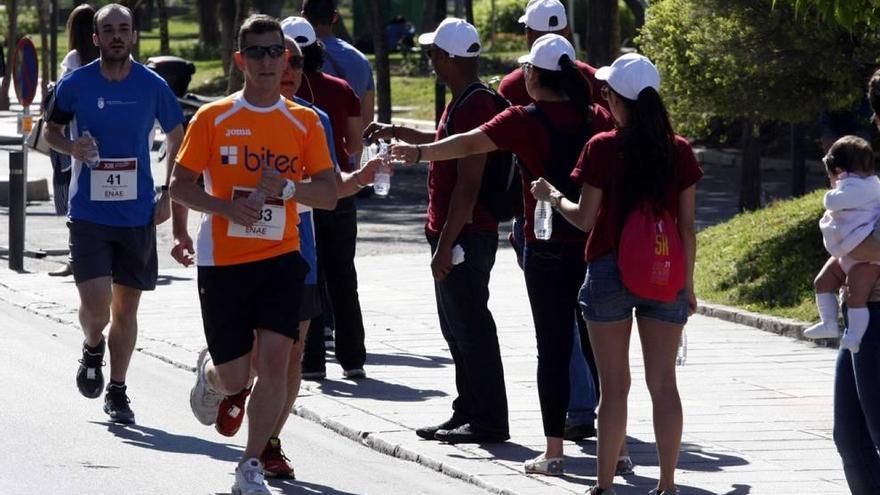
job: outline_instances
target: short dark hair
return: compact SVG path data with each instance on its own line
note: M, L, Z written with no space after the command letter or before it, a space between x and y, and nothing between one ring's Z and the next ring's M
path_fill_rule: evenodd
M303 0L302 15L313 25L332 25L334 15L336 12L336 4L335 0Z
M278 20L273 17L263 14L255 14L250 16L243 21L238 34L238 50L245 48L246 38L248 34L261 34L274 32L278 32L280 44L284 46L284 33Z
M110 3L98 9L95 13L93 19L93 24L94 32L97 33L99 32L99 27L98 25L99 17L102 17L103 13L110 10L118 10L123 12L127 14L131 20L132 26L132 30L136 30L134 24L134 16L131 10L127 7L123 5L115 3Z
M304 72L310 73L318 71L322 69L325 59L324 46L322 42L319 40L309 45L301 48L304 57L303 68Z
M874 173L874 153L869 143L864 139L860 137L852 135L848 135L840 138L830 147L827 153L822 160L829 175L833 173L835 168L841 169L846 172Z

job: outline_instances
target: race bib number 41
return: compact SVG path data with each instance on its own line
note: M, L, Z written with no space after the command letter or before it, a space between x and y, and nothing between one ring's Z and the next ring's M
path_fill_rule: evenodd
M279 198L271 197L266 199L265 203L261 209L261 219L250 226L244 226L230 221L227 236L234 237L253 238L269 240L280 240L283 238L286 222L286 211L284 201ZM233 193L233 200L240 198L247 198L254 189L246 188L234 188Z
M91 169L91 201L117 201L136 200L138 192L137 183L137 158L122 158L120 159L100 159L95 168Z

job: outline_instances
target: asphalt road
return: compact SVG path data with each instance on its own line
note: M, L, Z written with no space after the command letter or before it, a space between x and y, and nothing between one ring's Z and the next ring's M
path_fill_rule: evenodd
M139 424L127 428L108 423L101 409L102 399L92 400L81 397L73 383L82 336L77 329L55 323L0 301L0 376L4 380L3 439L0 443L4 461L0 464L0 495L19 495L39 493L68 494L228 494L232 483L234 465L243 450L244 435L229 439L198 423L189 411L188 396L194 375L142 354L135 353L128 379L131 402ZM298 480L270 482L273 493L318 495L383 494L439 494L475 495L487 492L411 463L385 456L335 434L312 422L293 416L281 438L286 453L294 461Z

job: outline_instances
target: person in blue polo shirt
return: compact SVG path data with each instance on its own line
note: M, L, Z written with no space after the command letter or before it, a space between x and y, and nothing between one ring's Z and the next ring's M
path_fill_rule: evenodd
M73 157L73 171L69 194L70 257L80 299L79 317L85 336L76 382L81 394L89 398L98 398L104 388L103 366L105 347L109 346L111 358L110 381L106 388L104 409L112 421L125 424L135 422L126 392L125 377L137 338L137 310L141 292L155 288L158 273L155 226L170 218L172 205L167 186L174 157L182 140L183 115L175 96L163 79L131 58L131 48L136 39L131 11L120 4L109 4L98 10L94 18L94 39L100 50L100 58L63 78L56 87L54 103L47 110L47 139L53 149ZM156 120L166 134L168 171L157 200L150 165L150 149L153 130ZM63 135L64 125L70 125L72 140ZM106 345L103 333L109 322Z

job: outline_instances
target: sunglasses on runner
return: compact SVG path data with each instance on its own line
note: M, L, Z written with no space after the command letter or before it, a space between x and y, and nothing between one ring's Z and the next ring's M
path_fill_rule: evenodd
M304 57L296 55L291 55L288 60L290 67L294 69L299 69L303 68Z
M260 60L264 58L268 55L270 58L277 59L285 53L286 49L283 45L271 45L267 46L251 45L239 51L246 57L253 60Z

